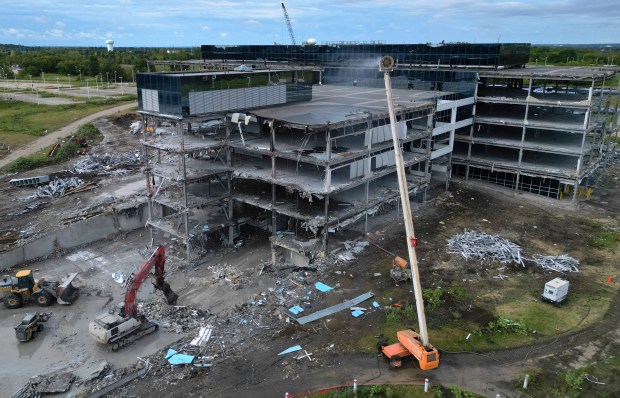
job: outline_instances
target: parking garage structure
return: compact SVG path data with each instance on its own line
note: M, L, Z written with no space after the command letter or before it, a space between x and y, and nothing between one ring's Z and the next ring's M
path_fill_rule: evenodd
M575 202L579 196L589 195L593 174L613 155L614 143L609 137L615 133L613 117L618 111L611 107L609 83L614 72L590 68L573 68L539 67L534 68L488 71L479 71L480 81L477 90L474 111L474 123L468 133L456 135L453 156L453 174L469 179L483 180L518 190L530 192L556 199L561 199L569 195Z

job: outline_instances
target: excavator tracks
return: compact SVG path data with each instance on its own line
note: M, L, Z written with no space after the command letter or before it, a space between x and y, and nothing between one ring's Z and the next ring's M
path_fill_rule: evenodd
M112 351L116 352L120 349L125 347L131 344L145 336L154 333L158 330L158 325L155 323L150 321L146 321L140 325L140 327L126 335L121 337L116 340L113 340L109 343L111 347Z

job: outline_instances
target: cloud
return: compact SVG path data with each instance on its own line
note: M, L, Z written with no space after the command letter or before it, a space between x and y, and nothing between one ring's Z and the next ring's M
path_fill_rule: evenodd
M297 38L316 37L320 41L369 41L378 39L391 43L417 43L445 41L496 42L499 34L504 41L524 42L567 43L608 42L620 37L620 26L617 22L618 10L617 0L483 0L339 0L297 0L285 3ZM192 46L216 41L223 44L271 44L275 41L288 44L288 33L280 3L255 0L189 0L178 2L151 1L147 4L133 0L110 0L92 3L75 0L68 0L52 3L47 0L20 0L4 8L0 18L0 42L30 45L50 44L55 39L54 45L97 45L104 31L117 38L121 35L133 38L129 46L159 46L175 33L184 39L175 41L176 46Z
M46 34L47 35L59 38L64 36L64 31L60 29L50 29L52 30L48 30L45 32Z

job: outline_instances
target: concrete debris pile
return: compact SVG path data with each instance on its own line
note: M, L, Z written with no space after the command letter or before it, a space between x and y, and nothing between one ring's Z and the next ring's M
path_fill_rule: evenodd
M515 263L525 267L524 260L521 254L521 250L520 246L496 235L490 235L485 233L465 230L463 233L452 236L448 241L448 248L450 253L455 253L459 254L467 260L473 258L477 258L483 261L487 259L497 261L501 263Z
M144 377L150 368L148 359L145 363L139 362L129 367L112 370L106 361L103 361L90 375L83 383L85 389L80 392L77 396L87 396L90 398L95 398L115 396L126 396L124 392L120 392L121 395L116 395L122 387L139 377Z
M579 272L579 261L567 255L549 256L536 255L530 260L545 270L551 271L562 272Z
M141 121L135 121L130 124L130 131L133 135L134 134L142 133L142 129L143 129Z
M85 183L82 179L76 177L72 177L67 179L55 178L53 181L46 185L37 187L37 191L36 196L40 198L57 198L63 196L68 189L78 187Z
M139 304L139 310L141 314L146 316L148 319L156 321L163 328L174 330L177 333L181 333L194 330L204 325L205 321L211 315L201 310L183 306L169 306L162 302L158 301L146 301Z
M127 168L134 168L138 166L142 163L142 153L135 151L131 151L114 155L106 154L90 154L75 161L74 164L74 169L76 173L81 174L89 173L106 174L127 174Z
M69 372L58 371L44 375L33 376L26 385L12 395L13 398L30 398L39 397L43 395L60 393L64 393L70 388L76 377L73 373Z
M369 241L359 241L355 242L351 241L346 241L343 243L345 247L345 251L340 253L336 254L337 259L342 262L346 262L351 261L355 259L355 255L361 252L369 245Z
M235 289L241 288L247 281L247 279L243 273L233 266L228 264L222 265L218 264L214 266L208 266L207 269L213 273L212 279L213 283L217 283L221 286L229 285Z

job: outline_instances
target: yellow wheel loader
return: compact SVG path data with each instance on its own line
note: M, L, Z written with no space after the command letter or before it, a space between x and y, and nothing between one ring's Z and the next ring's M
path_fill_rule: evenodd
M8 309L20 308L25 304L33 300L40 306L49 306L55 300L62 304L72 304L77 298L80 292L71 284L78 273L73 273L67 276L62 282L54 281L48 281L43 278L35 281L33 274L31 270L23 270L16 273L15 278L8 275L3 276L0 280L0 298Z

